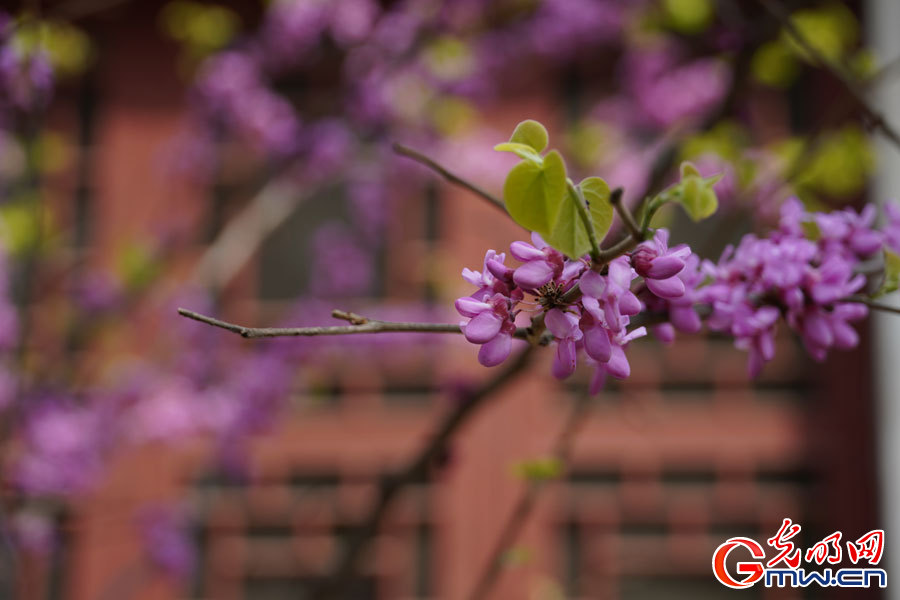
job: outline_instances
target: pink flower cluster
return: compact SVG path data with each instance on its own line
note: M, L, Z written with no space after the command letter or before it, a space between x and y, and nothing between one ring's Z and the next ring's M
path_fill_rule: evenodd
M736 247L728 247L717 264L705 262L701 270L711 281L697 299L713 307L707 323L711 329L734 335L738 347L750 351L749 370L754 377L774 357L776 325L781 318L799 335L809 354L816 360L823 360L829 348L850 349L858 345L858 335L850 324L867 316L867 305L847 300L864 289L867 280L856 268L881 250L884 239L882 232L873 229L876 212L871 204L860 213L849 209L827 213L807 213L798 199L791 199L783 205L779 228L766 239L747 234Z
M645 306L631 288L634 280L642 276L650 293L661 299L676 299L686 294L685 283L678 277L692 253L686 245L668 248L668 231L659 229L653 239L640 245L630 256L622 256L610 262L602 272L591 270L587 259L570 260L551 247L538 234L533 234L532 243L514 242L510 247L510 254L524 264L514 269L505 264L505 255L490 250L486 255L482 272L464 269L463 277L479 289L471 295L456 300L457 311L468 319L461 324L466 340L481 346L478 357L483 366L496 366L509 356L516 327L516 317L523 312L539 312L556 345L556 354L552 369L554 376L560 379L568 378L576 369L578 353L582 350L595 369L592 391L599 390L608 375L618 378L628 378L631 369L624 351L629 342L648 333L645 327L629 328L631 318L641 312ZM525 301L526 295L534 297L534 301ZM581 294L573 289L577 283Z
M485 367L500 364L509 356L519 314L531 314L531 328L542 319L557 349L552 372L560 380L573 374L580 351L596 369L591 391L598 391L607 376L628 378L631 368L624 352L629 342L648 333L644 326L632 327L631 318L645 312L654 334L663 342L673 342L676 332L695 333L701 330L703 314L710 329L734 336L736 347L749 351L749 372L755 377L774 356L777 325L781 319L799 336L811 357L821 361L829 349L851 349L860 341L851 323L867 316L867 307L854 296L864 291L867 281L859 268L864 261L873 261L883 247L900 251L900 209L887 206L888 223L882 232L874 228L876 209L870 205L858 213L849 209L827 213L808 213L796 198L784 204L779 228L764 238L748 233L736 247L728 247L718 262L703 261L685 245L668 247L669 231L658 229L653 238L596 270L587 258L569 260L534 233L531 244L514 241L509 252L523 264L515 268L505 265L505 254L488 251L482 271L463 270L464 279L478 288L472 295L457 299L456 308L465 319L461 325L467 341L480 345L478 359Z

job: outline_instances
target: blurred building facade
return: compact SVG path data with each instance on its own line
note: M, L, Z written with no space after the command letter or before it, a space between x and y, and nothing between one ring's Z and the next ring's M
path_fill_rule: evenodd
M732 593L713 580L709 565L713 549L730 536L770 538L786 516L803 525L803 548L838 530L857 535L878 527L872 406L867 351L834 354L825 365L811 364L792 338L779 339L778 357L753 384L747 381L744 355L723 338L694 335L669 348L650 340L631 347L632 377L589 400L565 476L548 485L501 572L490 598L720 598ZM449 402L438 383L486 377L467 344L450 340L425 350L385 353L373 348L367 361L336 359L319 381L296 394L290 418L252 448L254 480L244 486L206 471L203 445L178 453L152 448L121 459L107 484L70 515L67 542L35 578L30 598L193 598L273 600L304 598L324 574L335 550L351 532L376 492L378 481L418 449ZM586 372L561 385L549 378L549 357L545 357L484 407L457 439L443 466L405 492L390 512L354 587L354 599L465 598L481 574L503 525L527 484L513 474L516 462L548 455L570 409L586 395ZM195 223L212 209L209 195L187 184L175 184L157 175L161 148L180 131L185 86L173 73L174 49L146 24L154 19L154 6L131 3L91 23L101 56L84 88L71 90L73 111L55 116L79 129L93 159L86 166L77 218L84 222L87 252L101 262L121 241L174 211ZM394 216L384 260L385 298L405 301L435 298L433 269L442 281L457 282L459 269L479 265L486 247L503 248L520 233L490 207L450 187L437 185L430 199L407 198ZM144 501L174 498L186 494L196 509L199 559L195 580L177 583L139 568L141 551L130 514ZM265 321L285 306L260 291L263 274L292 263L282 244L266 250L222 292L222 312L246 322ZM497 126L509 130L520 118L548 115L552 97L495 107ZM838 590L777 591L756 587L744 595L762 598L831 598ZM291 240L315 213L288 220L279 235ZM446 303L465 291L462 281L436 293ZM872 590L853 597L878 597Z

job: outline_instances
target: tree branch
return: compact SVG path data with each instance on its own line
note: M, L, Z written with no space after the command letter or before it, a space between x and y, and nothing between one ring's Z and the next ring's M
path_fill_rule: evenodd
M615 188L610 195L610 202L622 221L626 229L637 243L643 241L643 233L632 214L624 205L622 201L623 192L622 188Z
M312 195L308 189L301 191L286 178L270 180L256 194L225 226L218 234L213 242L209 244L196 264L191 275L191 280L200 286L222 289L246 264L269 235L273 231L288 219L299 205ZM286 169L288 163L277 168Z
M870 106L862 93L857 87L857 82L853 81L842 68L831 61L816 48L795 25L791 19L789 13L781 6L771 0L758 0L764 9L777 20L780 24L803 50L823 69L835 78L855 100L872 127L877 129L900 149L900 135L894 127L886 121L884 117Z
M527 522L536 504L540 492L546 487L543 481L529 480L527 486L506 521L486 564L467 600L481 600L488 597L503 565L503 558L518 537L522 528ZM582 394L575 402L554 442L551 456L564 467L569 462L572 446L578 431L584 421L583 417L589 405L590 395Z
M332 316L349 321L352 325L340 326L321 326L286 328L259 328L242 326L179 307L178 312L181 316L235 333L245 338L251 339L255 338L344 335L371 333L405 332L428 333L462 333L458 324L440 323L396 322L377 320L338 310L333 311ZM514 336L520 339L526 339L526 328L518 328Z
M344 546L333 566L331 573L317 597L321 600L337 600L345 594L358 564L369 542L376 534L392 502L403 487L426 476L435 460L446 451L451 440L461 427L488 398L520 374L530 362L536 347L530 344L513 359L495 376L461 398L455 408L445 416L429 440L410 462L397 473L384 479L377 498L364 519Z
M507 214L506 208L504 202L500 199L472 183L452 173L432 159L417 151L398 143L394 143L392 146L393 151L397 154L411 159L431 169L441 176L450 183L458 186L469 191L487 201L492 205Z
M863 296L852 296L846 299L847 301L861 303L875 310L893 313L900 314L900 307L897 307L880 303L870 298Z

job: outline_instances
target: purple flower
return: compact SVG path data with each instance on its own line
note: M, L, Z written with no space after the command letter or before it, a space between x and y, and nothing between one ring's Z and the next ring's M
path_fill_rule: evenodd
M630 289L631 281L636 277L627 257L622 256L615 259L608 264L608 276L603 276L595 271L587 271L581 278L580 283L581 289L585 296L597 299L600 306L604 312L606 325L611 331L618 332L621 328L622 316L632 316L638 314L641 309L641 303Z
M465 336L469 342L481 345L478 355L479 362L485 366L495 366L503 362L510 355L512 338L516 330L511 309L511 299L500 293L496 293L490 297L486 295L481 302L469 296L457 299L456 308L462 316L470 318L460 324Z
M200 417L203 413L202 405L199 401L202 394L191 385L189 381L176 379L157 384L156 389L149 390L131 407L125 420L125 426L129 439L134 442L161 441L171 441L184 438L190 435L198 433L200 429Z
M881 249L883 241L882 233L872 229L876 215L876 209L874 205L868 203L859 214L850 209L825 213L817 213L814 220L818 226L825 252L841 251L845 249L860 257L867 257Z
M166 574L181 579L188 577L193 570L196 562L195 549L190 536L186 517L176 507L161 505L146 506L138 515L137 522L148 560Z
M616 334L610 333L611 350L609 361L596 363L596 370L590 388L590 393L596 393L601 389L607 375L619 379L624 379L630 376L631 368L625 353L625 348L630 341L646 335L647 331L645 327L639 327L627 333L623 326Z
M319 227L312 240L313 258L310 281L311 292L320 297L343 296L360 296L371 288L374 277L371 253L361 244L354 232L340 222L332 222Z
M14 479L17 485L28 493L40 495L53 494L67 495L82 492L92 485L100 476L104 462L104 449L110 442L110 431L106 420L100 411L55 398L42 400L32 398L30 410L24 423L23 442L23 452L13 467Z
M626 73L628 90L636 105L650 123L658 127L668 127L679 121L694 119L704 114L719 103L726 92L731 75L724 63L716 58L704 58L681 64L677 63L682 53L679 48L671 44L663 44L652 49L632 53L626 57L627 68Z
M372 0L344 0L332 3L331 28L332 35L337 43L342 46L347 46L361 42L369 34L380 11L379 3Z
M806 288L814 301L822 306L847 297L859 291L865 284L865 277L861 274L854 274L852 263L838 255L831 255L817 268L810 269L807 275Z
M554 308L548 311L545 316L545 322L549 331L553 334L557 341L557 352L552 368L553 375L558 379L565 379L574 373L577 359L576 342L582 339L583 335L579 325L579 316L575 313Z
M811 356L818 361L824 360L827 350L833 347L840 349L850 349L856 346L859 340L858 335L849 322L864 318L868 313L867 306L857 303L837 303L829 311L814 305L808 307L800 313L793 313L788 316L789 322L794 329L799 332L804 345Z
M499 253L491 249L487 251L483 263L483 270L478 272L464 267L461 276L469 283L477 287L477 291L472 294L472 298L481 298L486 294L498 293L509 296L514 292L513 271L505 265L505 254ZM517 299L521 298L520 291Z
M881 245L881 233L870 230L875 212L868 206L859 214L848 210L822 214L808 214L798 200L792 199L783 204L779 229L768 239L760 239L753 235L745 235L736 249L728 248L716 266L705 262L703 270L713 280L709 285L694 292L698 299L709 303L713 310L707 324L714 330L726 331L735 337L736 346L750 351L749 370L754 377L775 354L774 334L777 321L782 315L789 326L798 333L809 353L818 360L823 359L828 348L850 348L858 342L858 336L849 322L866 316L865 306L844 301L865 286L865 277L854 272L859 259L869 255ZM821 235L815 241L805 238L804 223L815 222Z
M4 40L0 49L0 99L0 104L10 103L16 108L27 111L42 107L49 101L53 86L53 69L47 52L41 48L25 51L18 45Z
M510 246L510 251L513 256L524 264L516 269L513 275L513 279L517 285L527 290L536 290L562 275L565 264L565 257L558 251L548 246L544 240L536 233L532 233L532 239L533 245L522 241L513 242Z
M608 333L607 315L601 308L598 300L589 296L583 296L582 301L583 310L580 325L583 335L583 344L586 354L591 358L599 362L606 362L610 360L611 354L611 345Z
M651 292L662 298L676 298L682 296L685 290L684 283L677 275L684 269L686 258L691 255L690 249L683 244L671 249L667 248L669 233L666 229L658 229L655 234L653 240L640 244L631 256L632 264L636 272L645 279L645 283Z
M887 222L883 230L884 241L887 246L896 253L900 253L900 206L892 202L888 202L883 205Z

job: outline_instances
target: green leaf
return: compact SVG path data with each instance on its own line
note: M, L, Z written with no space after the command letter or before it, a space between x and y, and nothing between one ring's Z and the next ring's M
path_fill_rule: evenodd
M562 462L555 458L548 457L524 461L514 465L514 473L519 477L526 480L538 482L557 478L562 474L563 468Z
M610 190L608 184L602 179L598 177L587 177L579 185L583 195L588 204L592 222L598 243L602 241L612 225L614 209L609 200L610 196Z
M804 232L806 238L812 241L817 241L821 239L821 231L816 221L812 220L801 221L801 226Z
M752 57L750 70L756 80L768 86L783 89L788 87L793 83L800 71L800 65L789 47L782 41L776 40L760 45Z
M25 202L9 202L0 207L0 231L2 235L0 242L9 253L19 255L34 250L41 239L41 222L38 212L34 210L32 204L36 199Z
M503 564L508 567L513 567L525 565L533 560L533 552L530 547L520 545L510 548L505 552L503 554L501 559Z
M881 287L875 295L877 297L897 290L900 286L900 255L886 248L884 250L884 279Z
M503 192L506 207L513 220L529 230L548 235L556 223L566 192L566 171L564 163L558 152L554 150L545 156L542 165L526 160L513 167L506 179Z
M703 31L709 27L715 15L715 4L710 0L663 0L662 4L667 24L673 29L681 33L690 34L695 34Z
M696 166L692 163L688 161L683 161L680 167L680 171L682 180L692 176L700 178L702 176Z
M548 146L548 134L546 128L539 122L532 120L525 120L517 125L509 141L515 143L523 144L530 147L538 154Z
M549 235L544 238L546 242L572 259L577 259L591 251L590 239L576 203L581 201L571 190L566 196L554 226Z
M673 194L673 199L680 202L692 220L699 221L708 217L716 212L718 205L717 198L713 186L720 178L716 176L703 178L695 166L689 162L684 162L681 166L682 182L676 186L676 191L680 191L680 194Z
M707 177L703 178L704 184L710 187L713 186L724 178L724 173L720 173Z
M523 159L532 161L539 164L543 163L543 159L539 154L535 152L533 148L525 144L512 142L504 142L506 143L497 144L494 148L495 151L506 152L511 152Z

